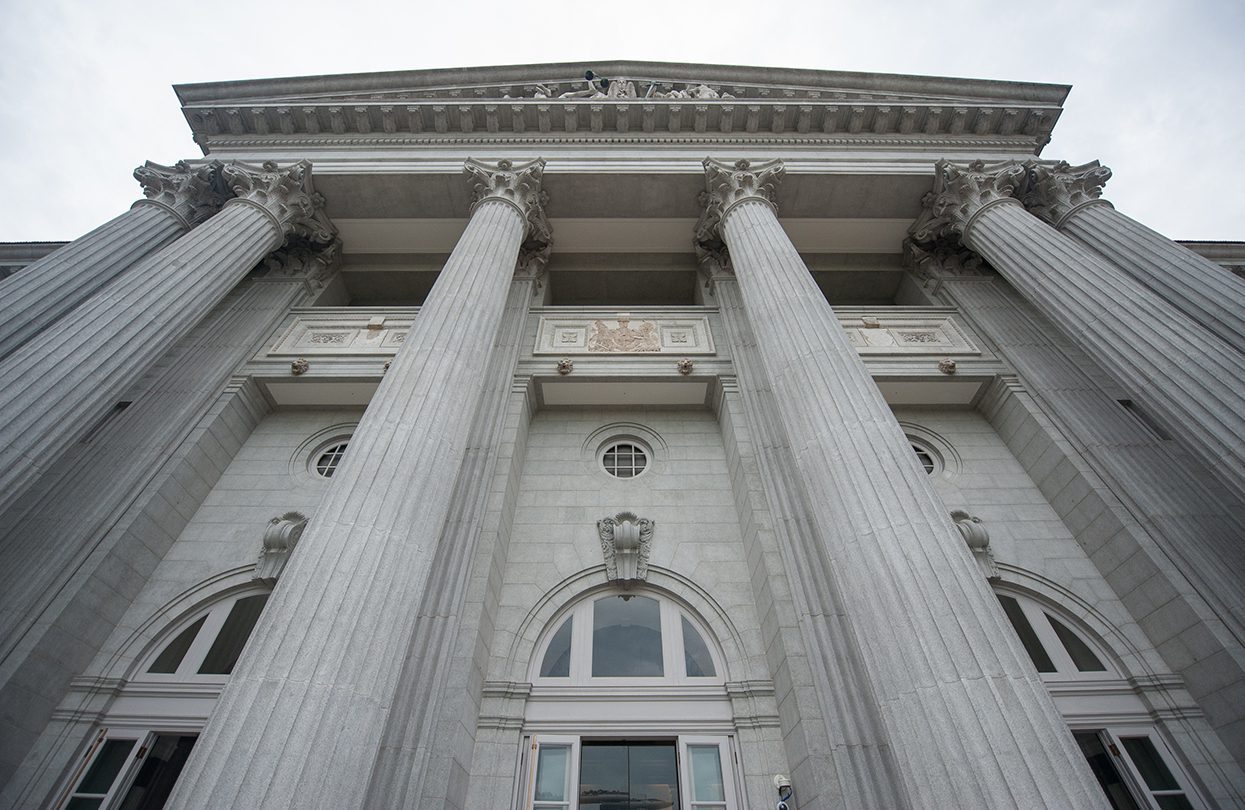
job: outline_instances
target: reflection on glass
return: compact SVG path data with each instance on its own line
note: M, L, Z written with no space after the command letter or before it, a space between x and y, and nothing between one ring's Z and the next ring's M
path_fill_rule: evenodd
M708 648L701 636L685 617L682 617L682 630L685 654L686 675L690 677L711 677L715 675L715 669Z
M1179 786L1148 737L1125 737L1121 740L1134 764L1148 787L1152 790L1180 790Z
M662 646L659 603L653 599L641 596L633 596L627 599L617 595L597 600L593 606L593 628L592 677L661 677L664 673L662 658Z
M1055 673L1056 669L1016 599L1002 594L996 594L1007 616L1039 673Z
M542 745L539 750L539 756L534 800L539 801L566 802L566 788L568 764L570 753L569 747Z
M691 771L692 802L724 802L726 798L718 746L714 745L689 745L688 749Z
M550 642L541 665L540 677L569 677L571 642L572 619L568 618L557 631Z
M1046 617L1077 668L1081 672L1097 672L1106 671L1106 668L1090 648L1072 631L1061 622L1047 613Z
M197 739L196 735L174 735L157 735L133 783L118 806L119 810L159 810L165 805Z
M171 674L176 672L184 657L206 619L206 614L184 630L171 642L164 649L149 668L148 673L165 674Z
M251 633L268 598L267 593L242 598L234 603L227 618L199 668L199 674L230 674Z
M1139 810L1109 754L1101 741L1097 732L1075 732L1074 737L1079 745L1093 773L1103 790L1113 810Z
M579 804L580 810L679 810L677 780L676 749L674 743L644 743L583 743L581 750L581 762Z
M124 740L107 740L75 792L81 794L106 794L124 764L135 742L132 738Z

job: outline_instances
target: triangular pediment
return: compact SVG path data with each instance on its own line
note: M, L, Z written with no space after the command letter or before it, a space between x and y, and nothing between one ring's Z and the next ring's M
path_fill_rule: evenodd
M569 100L648 100L688 98L706 100L893 102L899 104L1061 104L1068 91L1067 86L918 76L749 67L621 61L410 71L184 85L175 88L184 104L267 105L271 104L446 101Z
M644 62L600 62L449 69L259 80L176 86L186 119L206 151L215 145L258 146L276 137L328 144L427 142L440 138L548 140L569 137L634 141L709 137L726 140L758 136L800 141L874 141L955 148L969 144L997 149L1038 149L1047 141L1069 87L1058 85L848 72Z

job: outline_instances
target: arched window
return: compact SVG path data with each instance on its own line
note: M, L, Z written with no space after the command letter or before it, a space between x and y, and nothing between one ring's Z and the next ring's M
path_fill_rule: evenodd
M690 683L718 677L719 667L702 633L688 615L672 602L649 595L611 592L581 601L565 615L545 645L536 676L536 682L556 680L575 684L600 684L615 681L631 684Z
M530 669L533 685L527 704L521 806L544 810L602 810L615 807L679 807L694 810L735 810L742 806L736 786L732 708L726 691L724 661L712 632L690 609L655 590L605 590L585 596L552 619L535 651Z
M199 734L247 642L268 599L268 592L251 589L234 593L187 615L167 628L138 665L133 679L121 686L94 739L70 777L58 808L89 810L111 808L158 810L167 800Z
M1041 676L1113 808L1117 810L1179 810L1206 807L1155 726L1144 719L1151 713L1125 675L1113 663L1104 643L1078 625L1072 617L1021 592L1008 590L995 592L1009 622Z

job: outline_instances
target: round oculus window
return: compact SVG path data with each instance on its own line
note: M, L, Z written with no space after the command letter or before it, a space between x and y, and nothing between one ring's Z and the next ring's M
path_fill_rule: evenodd
M323 450L316 459L314 467L317 474L325 478L331 478L340 464L348 446L348 442L343 441L331 445Z
M933 451L921 444L910 439L910 445L919 462L928 476L937 472L940 466L938 458Z
M607 443L600 457L602 466L609 475L618 478L633 478L641 474L649 465L650 460L648 448L632 440L623 440Z

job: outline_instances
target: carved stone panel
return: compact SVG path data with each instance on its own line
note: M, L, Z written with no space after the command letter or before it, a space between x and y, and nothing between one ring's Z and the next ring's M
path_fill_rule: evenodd
M413 320L409 313L379 315L360 308L357 312L296 310L269 346L264 354L270 357L291 355L301 357L320 355L393 355L401 345Z
M555 317L541 316L537 334L535 354L557 354L562 355L585 354L662 354L703 355L715 353L707 318L676 318L644 315L636 316L624 312L596 317Z
M851 342L861 355L869 356L886 355L976 355L981 353L949 314L910 312L867 314L843 311L835 311Z

